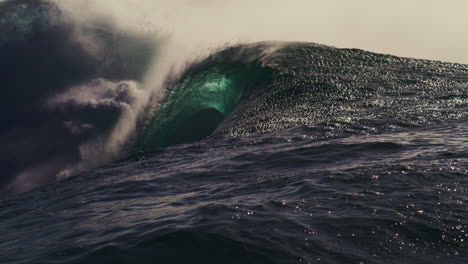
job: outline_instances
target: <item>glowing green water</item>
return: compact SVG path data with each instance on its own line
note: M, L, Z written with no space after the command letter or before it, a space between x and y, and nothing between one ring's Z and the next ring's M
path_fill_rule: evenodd
M202 139L210 135L216 128L236 107L243 96L251 89L259 86L267 80L269 74L267 70L258 66L247 65L240 63L225 63L189 71L170 91L157 111L154 118L149 123L138 139L136 146L136 151L150 151L159 147L190 142Z

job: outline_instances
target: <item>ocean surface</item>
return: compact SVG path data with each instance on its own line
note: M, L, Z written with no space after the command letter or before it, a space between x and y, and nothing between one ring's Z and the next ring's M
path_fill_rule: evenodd
M115 130L138 99L130 81L139 82L150 63L144 58L158 52L148 48L159 40L119 32L112 28L85 27L81 32L111 46L103 60L98 60L71 37L76 31L63 21L49 18L62 16L53 4L23 0L0 4L1 29L12 34L0 37L0 53L7 59L0 63L0 68L11 73L3 76L2 123L2 181L3 195L0 199L0 263L377 263L468 263L468 65L397 57L353 49L341 49L312 43L292 42L267 42L239 45L223 49L201 60L193 62L179 75L167 77L163 98L148 100L135 122L135 132L119 142L122 148L117 158L102 158L108 149L99 147L95 139L113 138ZM94 99L84 102L75 93L58 99L69 87L84 84L79 92ZM95 147L99 156L93 156L84 150ZM97 163L82 163L89 159Z

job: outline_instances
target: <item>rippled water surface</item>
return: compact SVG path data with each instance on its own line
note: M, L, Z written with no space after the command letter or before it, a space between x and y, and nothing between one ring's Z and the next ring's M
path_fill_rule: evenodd
M177 77L155 76L167 80L157 103L138 87L157 48L156 40L123 33L112 27L77 26L64 19L55 5L22 0L24 7L10 1L0 4L0 15L5 21L0 28L11 35L0 36L0 68L8 73L1 77L2 87L9 87L2 98L0 117L6 120L0 128L1 141L0 190L9 195L0 197L0 263L342 263L468 263L468 65L404 58L352 49L341 49L310 43L287 43L267 42L234 46L187 65L187 69ZM81 33L103 45L103 57L92 54L72 37L78 27ZM108 156L110 149L125 158L116 161ZM57 182L61 178L78 171L77 175ZM102 142L119 143L102 146Z
M124 160L26 194L1 200L2 263L183 263L187 262L220 263L465 263L468 259L467 206L468 130L466 120L393 133L353 136L324 140L308 139L306 130L300 129L271 135L238 139L212 139L197 143L172 147L138 160Z

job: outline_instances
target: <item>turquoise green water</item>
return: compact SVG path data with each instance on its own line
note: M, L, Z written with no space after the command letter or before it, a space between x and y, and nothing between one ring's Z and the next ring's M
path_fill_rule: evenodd
M136 145L136 151L150 151L160 147L189 142L202 139L210 135L218 126L236 107L242 98L249 95L253 88L260 89L269 79L270 73L268 68L261 67L258 61L243 62L235 61L229 63L214 65L216 59L212 57L204 61L198 66L188 70L174 86L169 89L168 93L155 113L153 117L141 134ZM222 54L229 57L230 55Z

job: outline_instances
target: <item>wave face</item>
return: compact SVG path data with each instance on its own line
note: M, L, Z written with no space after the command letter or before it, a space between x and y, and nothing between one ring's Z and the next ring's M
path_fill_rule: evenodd
M261 66L262 51L266 48L265 44L252 47L246 47L230 48L212 56L202 62L196 64L188 69L173 86L169 86L168 94L161 103L155 115L143 130L141 135L136 145L136 151L150 151L158 148L176 144L191 142L208 137L218 126L236 108L238 104L251 94L253 90L258 90L271 80L271 68Z
M261 43L254 45L247 45L231 48L213 55L202 62L189 68L170 89L165 99L143 131L136 148L140 151L151 151L160 147L199 140L210 135L219 136L241 137L305 127L318 137L333 137L348 134L367 134L419 126L466 117L466 79L467 73L465 65L402 58L350 49L340 49L308 43Z

